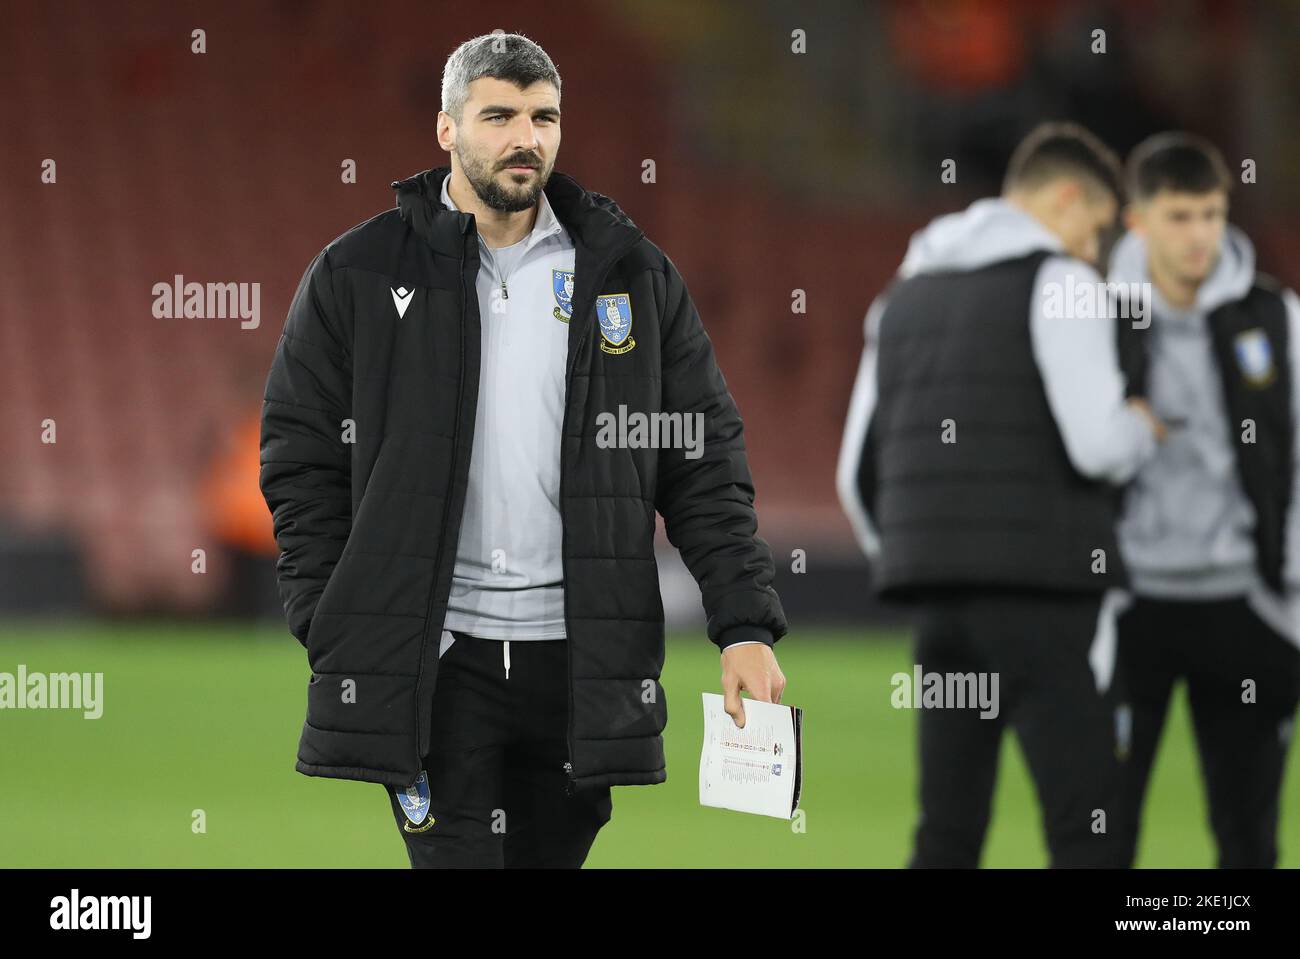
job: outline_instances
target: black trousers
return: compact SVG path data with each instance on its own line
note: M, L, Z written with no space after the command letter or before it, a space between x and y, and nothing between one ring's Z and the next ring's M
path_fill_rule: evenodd
M1140 598L1119 618L1118 679L1124 703L1131 708L1131 743L1122 778L1125 819L1135 825L1128 839L1127 862L1134 857L1143 801L1175 681L1185 680L1206 791L1211 826L1218 845L1220 867L1273 867L1276 863L1280 789L1300 688L1300 650L1258 618L1244 599L1213 601L1160 601Z
M920 815L910 867L978 867L989 818L1001 743L1006 727L1015 731L1037 790L1052 867L1096 867L1117 865L1122 852L1113 819L1117 788L1113 701L1099 693L1088 659L1101 609L1101 595L1038 592L968 591L929 601L918 625L915 657L925 672L997 674L999 706L997 718L981 718L979 708L923 708L919 710Z
M415 825L405 813L393 789L386 787L389 803L413 868L580 867L584 861L599 829L611 818L612 805L609 787L576 789L570 796L567 762L568 678L565 640L514 641L509 644L509 674L507 679L503 642L454 633L455 641L441 658L433 703L430 749L424 764L429 790L429 818Z

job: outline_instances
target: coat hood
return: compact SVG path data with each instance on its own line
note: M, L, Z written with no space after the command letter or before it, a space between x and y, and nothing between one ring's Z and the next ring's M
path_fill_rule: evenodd
M587 190L567 175L554 170L543 190L556 215L570 232L575 242L597 253L633 242L643 234L612 198ZM467 231L474 218L473 214L448 211L440 202L442 182L451 172L449 165L423 171L389 184L396 194L396 205L403 219L420 235L437 248L438 223L458 222L459 232Z
M999 197L978 200L962 211L938 217L912 236L903 262L899 269L899 276L904 279L920 273L976 270L996 262L1018 258L1040 250L1061 251L1062 245L1057 237L1030 215Z
M1230 224L1225 229L1215 267L1199 289L1193 310L1185 312L1193 314L1206 314L1227 303L1242 299L1249 291L1255 279L1255 254L1251 240L1238 228ZM1133 283L1149 282L1146 242L1134 232L1127 232L1117 244L1111 256L1109 279L1114 282ZM1165 309L1157 312L1169 314L1169 319L1184 312Z

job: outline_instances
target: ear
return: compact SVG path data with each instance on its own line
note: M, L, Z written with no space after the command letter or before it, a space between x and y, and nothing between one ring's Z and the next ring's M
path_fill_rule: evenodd
M1144 210L1138 203L1130 203L1124 208L1123 221L1126 228L1140 236L1145 236L1146 231L1145 226Z
M454 149L456 141L456 124L454 118L441 110L438 114L436 131L439 145L444 151L450 153Z
M1075 179L1064 177L1058 181L1054 197L1054 205L1058 212L1069 209L1074 203L1084 201L1084 190L1082 185Z

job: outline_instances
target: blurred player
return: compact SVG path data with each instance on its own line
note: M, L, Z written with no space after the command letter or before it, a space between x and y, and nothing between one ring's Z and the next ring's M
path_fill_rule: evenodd
M883 597L915 604L919 613L916 658L926 672L998 675L1001 704L996 718L982 718L978 708L937 708L920 710L920 814L911 866L978 866L1004 727L1014 727L1037 788L1053 866L1109 865L1117 860L1106 817L1113 799L1115 765L1112 710L1102 695L1111 677L1090 667L1089 652L1109 621L1108 589L1124 583L1115 537L1116 491L1153 454L1161 429L1140 399L1127 400L1116 351L1114 322L1098 293L1100 278L1088 262L1098 258L1099 235L1118 214L1121 173L1116 157L1084 129L1063 123L1040 126L1017 147L1008 167L1002 197L979 200L961 213L940 217L913 237L895 281L873 304L866 318L866 346L851 403L838 472L839 494L864 550L873 558L873 584Z
M1227 223L1230 175L1217 148L1197 136L1170 132L1149 138L1136 148L1129 160L1130 229L1111 257L1111 281L1150 284L1152 321L1149 326L1119 325L1130 389L1148 396L1156 414L1173 426L1169 440L1141 470L1127 494L1119 538L1137 600L1119 619L1119 683L1131 713L1131 748L1124 770L1124 821L1136 826L1174 683L1185 679L1221 867L1269 867L1275 865L1279 793L1300 685L1295 608L1300 589L1295 433L1300 414L1295 379L1300 341L1300 300L1256 270L1253 245L1242 231Z

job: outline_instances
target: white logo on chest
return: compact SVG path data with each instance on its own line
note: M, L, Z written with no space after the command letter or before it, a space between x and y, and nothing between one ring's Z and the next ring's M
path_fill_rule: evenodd
M392 294L394 303L400 318L404 317L404 315L413 295L413 290L409 291L403 286L395 290L389 289Z

